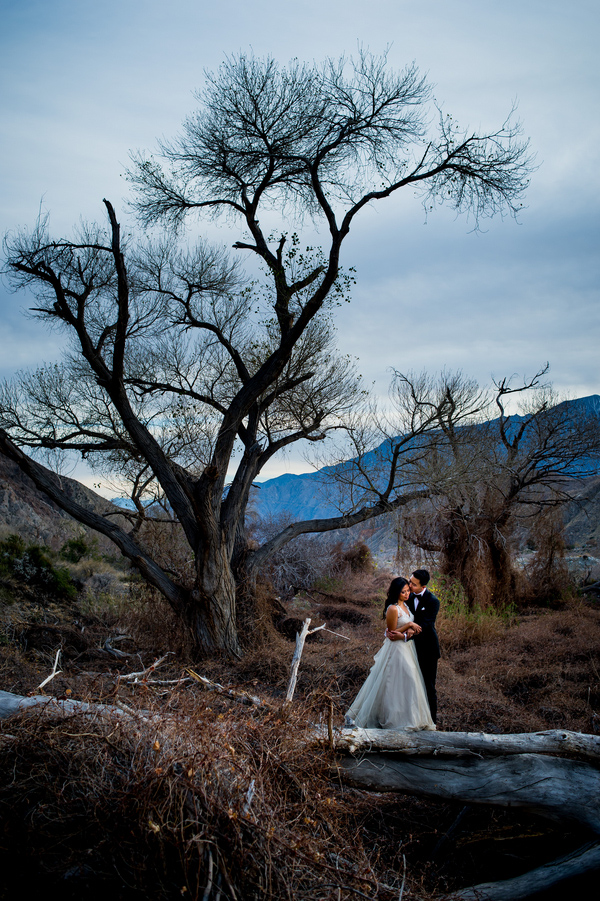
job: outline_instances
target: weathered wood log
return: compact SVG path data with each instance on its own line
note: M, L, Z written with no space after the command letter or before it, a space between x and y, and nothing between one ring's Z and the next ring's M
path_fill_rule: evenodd
M571 821L600 835L600 774L594 765L600 757L600 736L586 735L563 730L507 735L489 735L482 733L394 732L390 730L367 730L354 728L335 733L335 750L361 756L357 759L343 759L338 768L343 781L362 788L378 791L394 791L465 801L469 803L524 807L557 821ZM544 889L600 868L600 845L591 845L510 881L476 885L449 896L448 901L521 901ZM547 756L558 753L591 761L592 765L581 761ZM322 728L317 731L318 741L330 741Z
M555 820L573 822L600 835L600 772L588 763L531 754L521 754L508 757L443 759L399 759L381 755L370 755L359 759L345 758L338 763L338 772L344 783L376 792L401 792L444 799L460 800L472 804L487 804L510 807L524 807Z
M290 678L286 695L286 704L292 700L295 688L297 678L297 674L301 657L306 637L307 636L311 620L310 618L306 618L303 624L303 627L300 633L297 633L295 650L292 660Z
M92 704L72 699L60 700L44 695L22 696L0 690L0 719L6 718L23 711L37 707L53 714L71 715L80 713L94 715L126 716L139 715L135 712L115 705Z
M229 688L200 675L190 668L187 668L186 671L194 681L200 684L209 691L215 691L243 704L266 708L271 708L272 705L245 691L233 689Z
M588 844L568 855L514 878L497 882L483 883L463 889L446 896L443 901L522 901L574 878L594 873L600 870L600 844Z
M336 732L334 738L336 750L353 754L359 753L390 752L410 756L444 756L453 757L531 753L548 754L567 754L591 760L600 760L600 736L561 730L550 730L541 732L495 735L471 732L434 732L425 730L416 732L400 732L378 729L362 729L354 727ZM317 737L328 742L328 736L325 731L316 729Z
M592 592L596 593L600 593L600 581L596 581L596 582L589 585L581 586L579 589L580 592L585 593Z

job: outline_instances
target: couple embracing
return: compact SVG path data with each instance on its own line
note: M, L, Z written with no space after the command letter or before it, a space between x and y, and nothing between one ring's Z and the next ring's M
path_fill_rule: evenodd
M346 723L363 728L376 728L411 731L436 728L437 702L435 683L440 652L435 623L440 601L426 588L430 574L425 570L420 569L415 571L409 581L401 577L394 579L390 585L386 602L386 630L384 644L375 657L373 666L366 681L346 715Z

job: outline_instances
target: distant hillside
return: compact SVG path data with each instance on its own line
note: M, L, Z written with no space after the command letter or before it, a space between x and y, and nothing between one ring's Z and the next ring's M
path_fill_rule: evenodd
M12 461L0 454L0 536L15 531L30 541L58 547L74 534L89 531L76 522L39 491ZM335 484L328 479L329 467L320 471L298 475L288 474L263 482L253 493L252 508L262 518L298 520L334 516L339 512L335 503ZM577 499L565 509L567 542L574 548L588 551L593 555L600 554L600 474L574 484ZM353 529L328 534L325 540L365 541L380 562L390 564L397 552L397 539L394 515L378 517ZM119 510L114 504L72 479L60 477L69 494L80 503L100 513ZM595 395L567 402L576 417L592 413L600 416L600 396ZM114 548L111 542L98 535L99 545ZM127 501L121 500L114 502L127 507Z
M33 482L10 460L0 453L0 536L15 532L32 543L38 543L57 548L75 534L88 533L97 537L100 544L116 550L111 542L79 524L36 488ZM61 481L63 487L71 497L80 504L100 514L118 509L112 504L75 480L62 476L53 476Z
M327 467L322 470L300 475L288 474L260 483L253 496L253 507L259 517L266 518L275 518L285 515L297 520L334 516L339 512L336 503L337 489L335 483L328 478L328 472L345 465L341 463L339 467ZM592 414L600 417L600 394L565 402L558 406L567 405L575 418ZM515 426L523 419L519 416L513 416L512 420Z
M336 485L327 478L327 469L301 475L286 475L262 483L255 493L253 504L256 514L267 519L285 518L292 521L332 516L338 513L335 503ZM582 572L587 569L600 572L600 473L582 480L573 479L574 501L565 507L565 536L573 568ZM367 544L378 564L394 568L398 552L398 539L395 514L387 514L363 523L351 529L325 533L320 540L331 542L340 541L346 545L360 541ZM567 402L575 418L593 414L600 416L600 396L594 395ZM522 417L514 417L515 426Z

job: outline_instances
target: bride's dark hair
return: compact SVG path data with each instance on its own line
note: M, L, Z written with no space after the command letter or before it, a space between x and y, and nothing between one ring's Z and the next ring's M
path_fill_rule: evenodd
M383 613L384 618L388 607L393 604L397 604L399 599L400 594L404 587L409 584L408 580L402 577L398 577L393 579L389 586Z

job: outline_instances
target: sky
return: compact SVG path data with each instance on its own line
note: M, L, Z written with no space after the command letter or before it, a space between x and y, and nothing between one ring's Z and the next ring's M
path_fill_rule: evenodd
M101 221L104 196L111 200L122 223L130 222L125 206L129 191L123 174L133 149L154 150L159 137L174 138L184 118L196 108L193 92L202 87L205 70L216 70L226 55L252 51L285 64L293 58L309 62L356 53L359 44L377 54L388 49L388 63L397 70L414 61L432 85L437 103L466 129L495 131L515 103L537 164L519 220L494 218L474 233L472 222L441 207L427 216L412 194L399 195L365 212L345 242L342 263L357 269L352 301L338 312L339 349L355 357L367 385L385 396L392 368L403 371L458 369L483 383L508 375L530 376L548 361L555 390L570 398L600 393L599 363L600 98L600 6L596 0L503 0L422 0L418 3L401 0L304 0L300 5L266 0L215 2L184 0L50 0L0 0L0 197L0 234L34 223L39 212L49 213L52 233L66 237L80 220ZM61 338L23 315L31 300L0 285L0 378L60 357ZM290 453L262 473L265 478L309 468L301 457ZM240 233L226 224L202 227L203 234L231 246Z

